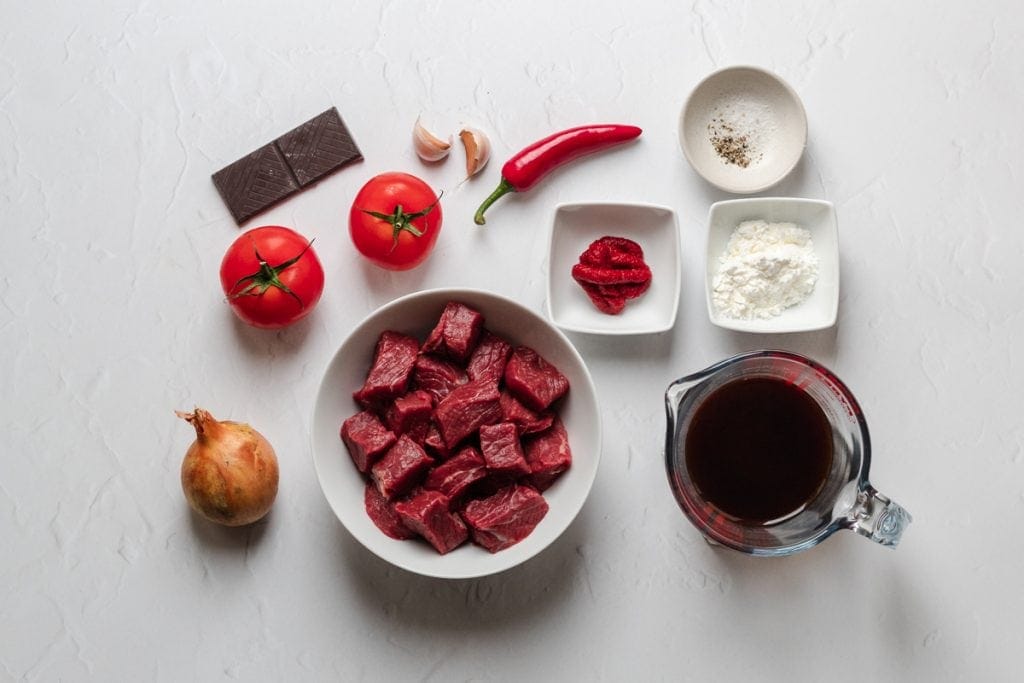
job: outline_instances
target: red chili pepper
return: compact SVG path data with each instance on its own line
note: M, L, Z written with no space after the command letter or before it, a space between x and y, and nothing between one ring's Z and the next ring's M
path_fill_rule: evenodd
M555 168L580 157L633 139L639 136L643 130L635 126L614 124L602 124L576 127L556 133L527 147L511 158L502 168L502 178L496 190L484 200L474 216L475 223L482 226L485 222L484 212L499 198L510 192L521 192L529 189Z

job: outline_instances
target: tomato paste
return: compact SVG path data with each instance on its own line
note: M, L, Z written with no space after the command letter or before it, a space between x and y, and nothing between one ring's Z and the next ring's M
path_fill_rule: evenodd
M593 242L580 256L580 261L572 268L572 276L579 283L596 307L605 314L616 315L623 310L627 300L639 297L649 288L652 278L651 270L644 260L642 247L635 242L624 237L605 236Z

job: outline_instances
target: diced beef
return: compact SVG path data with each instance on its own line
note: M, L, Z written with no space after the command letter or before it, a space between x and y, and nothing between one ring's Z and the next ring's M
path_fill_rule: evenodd
M419 351L419 342L414 338L394 331L386 331L381 334L376 346L374 360L363 387L354 393L355 400L365 407L377 407L407 392L411 374Z
M394 504L389 502L380 492L373 482L367 482L364 492L364 503L367 514L373 522L385 535L398 540L413 538L416 534L404 524L394 508Z
M545 432L524 440L525 457L530 467L531 473L529 481L541 491L545 490L566 470L571 466L572 459L567 432L560 418L555 417L552 427Z
M453 363L433 355L426 354L418 357L415 363L413 374L413 383L416 388L427 392L434 398L435 402L442 399L455 388L467 382L468 378L465 371Z
M396 436L383 425L376 415L369 411L362 411L344 421L339 434L358 470L362 473L366 473L373 464L383 456L396 440Z
M406 526L421 535L441 554L446 554L466 541L469 533L462 519L449 511L449 498L437 491L423 489L406 500L395 504L394 509Z
M451 450L447 445L442 436L435 423L431 421L425 438L423 444L428 453L438 460L447 460L451 455Z
M385 413L385 421L388 427L397 437L408 433L414 441L421 442L426 438L433 409L433 402L431 396L425 391L416 390L396 399L387 409Z
M484 499L471 501L462 512L463 518L469 526L473 541L494 553L514 545L530 534L547 513L548 505L540 493L528 486L513 484Z
M510 475L490 472L489 471L487 476L475 482L466 495L466 499L484 499L511 485L516 483L516 479Z
M487 475L486 463L480 453L474 447L466 446L448 460L431 470L427 476L424 486L427 489L439 491L453 501L462 497L470 486Z
M485 329L476 348L470 357L467 365L466 372L471 380L481 380L488 379L499 382L503 379L506 364L512 349L511 345L502 338Z
M433 464L433 461L420 446L407 435L403 435L371 469L371 475L379 491L386 499L391 500L406 493L419 483Z
M520 444L517 427L512 422L504 422L498 424L481 427L479 431L481 450L488 469L495 473L509 475L514 478L532 473L526 461Z
M530 348L522 346L515 348L506 366L504 377L507 389L528 407L537 411L544 411L555 401L564 395L569 389L569 383L566 377L555 367Z
M514 423L517 427L521 436L544 431L550 427L554 418L553 414L548 412L538 413L531 410L525 406L509 392L501 391L500 400L503 413L503 420Z
M425 352L436 352L450 357L462 363L466 362L476 345L482 330L484 319L480 313L462 303L450 301L445 307L437 324L422 347Z
M464 304L449 301L422 349L414 337L388 330L378 337L373 361L362 387L352 395L364 409L343 422L340 434L359 472L370 475L364 491L364 506L373 523L389 538L406 539L421 536L443 555L470 539L493 553L512 546L528 536L546 515L549 507L542 494L572 463L567 434L554 406L570 389L567 377L528 346L517 347L483 327L483 315Z
M495 423L501 420L502 414L500 403L500 396L496 383L488 381L478 381L468 383L455 389L436 406L434 413L434 419L445 442L450 448L454 448L464 439L477 431L481 426Z

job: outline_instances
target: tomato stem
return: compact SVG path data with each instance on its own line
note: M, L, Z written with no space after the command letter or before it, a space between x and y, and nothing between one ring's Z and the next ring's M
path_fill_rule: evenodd
M410 233L415 237L422 237L424 233L412 224L413 220L424 217L432 211L440 200L440 195L434 202L422 210L414 213L406 213L400 203L396 206L391 214L363 209L358 209L362 212L388 223L392 226L392 235L393 239L391 253L397 248L400 234L403 230Z
M241 278L230 288L233 293L227 299L233 299L245 296L259 296L263 294L271 287L277 288L293 297L304 310L304 304L300 297L279 279L280 273L292 266L300 260L312 246L313 240L311 239L298 255L275 266L269 264L260 254L253 242L253 249L259 264L259 270ZM240 291L234 291L244 285Z

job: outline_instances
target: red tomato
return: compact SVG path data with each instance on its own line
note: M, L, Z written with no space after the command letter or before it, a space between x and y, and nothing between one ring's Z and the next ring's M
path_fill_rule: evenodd
M417 177L404 173L390 172L376 176L366 183L356 196L350 211L349 224L352 241L361 254L380 267L392 270L407 270L415 267L425 260L435 246L442 224L442 214L438 198L430 187Z
M240 235L225 253L220 270L221 283L229 304L241 320L257 327L273 329L280 328L300 320L312 311L322 294L324 283L324 272L310 241L291 229L280 226L262 226Z

